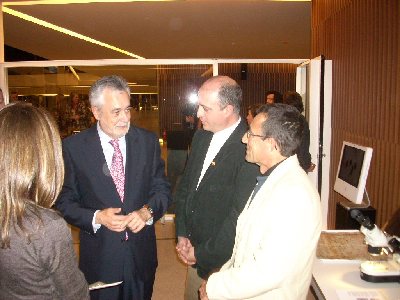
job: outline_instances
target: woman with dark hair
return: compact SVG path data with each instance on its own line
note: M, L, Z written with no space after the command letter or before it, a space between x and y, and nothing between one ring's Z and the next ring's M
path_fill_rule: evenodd
M299 93L292 91L287 91L283 96L283 103L294 107L301 113L305 112L304 111L304 107L301 95Z
M17 103L0 110L0 229L0 299L89 299L89 293L87 283L77 264L76 256L73 249L70 231L62 217L51 208L61 189L64 177L64 167L62 155L61 142L56 123L47 111L22 103Z
M257 114L257 110L263 105L261 104L255 104L248 106L246 119L247 121L247 125L248 123L249 127L254 118Z
M303 169L307 172L312 172L316 166L311 161L311 155L309 151L310 143L310 133L309 126L307 121L303 115L301 115L304 123L304 128L300 146L296 152L300 164ZM302 114L304 110L304 107L301 95L299 93L292 91L287 91L283 96L283 103L295 107Z
M265 104L282 103L282 94L280 92L273 90L271 90L266 92Z
M72 92L70 95L68 104L66 108L65 115L64 117L67 124L68 134L70 134L84 130L91 126L91 120L92 114L88 105L85 101L81 99L78 93Z

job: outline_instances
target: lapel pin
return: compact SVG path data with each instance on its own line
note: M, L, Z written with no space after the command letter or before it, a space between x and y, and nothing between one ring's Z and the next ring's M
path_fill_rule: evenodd
M211 164L211 166L215 166L216 165L215 161L212 161Z

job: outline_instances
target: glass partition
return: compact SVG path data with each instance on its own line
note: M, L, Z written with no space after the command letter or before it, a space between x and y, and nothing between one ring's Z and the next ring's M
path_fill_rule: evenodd
M1 64L1 71L4 75L2 85L8 88L8 94L10 101L25 101L47 109L54 114L59 124L63 137L90 125L94 121L89 108L88 97L89 88L95 81L103 76L114 74L124 77L129 83L131 90L131 102L134 109L132 119L133 123L153 131L161 137L165 132L181 130L184 125L185 119L182 113L188 106L193 106L191 101L203 82L213 75L227 75L235 79L243 89L242 116L246 118L247 108L251 104L264 103L266 90L277 90L283 92L290 90L295 90L296 66L305 60L220 60L200 59L196 60L108 60L86 61L65 61L21 62ZM81 122L76 129L65 112L71 107L74 96L79 99L80 106L87 108L81 110L89 111L85 122Z
M95 122L90 109L88 94L90 87L95 81L103 76L114 74L119 75L126 79L131 89L132 122L137 125L148 129L161 136L164 130L179 130L184 119L182 112L186 106L191 105L189 98L191 94L196 93L202 82L212 75L212 65L208 64L200 65L187 65L123 65L89 66L84 65L45 67L11 67L7 69L10 102L23 101L48 110L52 113L58 122L61 134L64 137L88 127ZM79 120L75 120L78 111L80 115Z

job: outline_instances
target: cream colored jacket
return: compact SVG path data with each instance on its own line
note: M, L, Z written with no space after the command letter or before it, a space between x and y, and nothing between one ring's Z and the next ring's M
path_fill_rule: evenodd
M231 259L222 267L220 271L211 275L207 283L207 292L209 299L270 299L277 300L284 299L289 300L306 299L312 275L312 267L315 256L315 252L321 229L321 212L319 195L298 163L297 156L293 155L282 162L271 174L256 195L252 201L249 199L237 222L235 245Z

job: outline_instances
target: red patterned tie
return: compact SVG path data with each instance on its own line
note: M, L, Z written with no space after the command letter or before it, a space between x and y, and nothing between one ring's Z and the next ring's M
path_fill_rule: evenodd
M116 186L117 191L120 197L122 202L123 202L124 198L124 186L125 178L123 161L123 157L121 151L119 147L118 140L111 140L110 143L113 146L114 150L111 167L110 173Z

